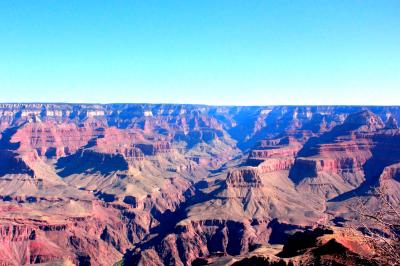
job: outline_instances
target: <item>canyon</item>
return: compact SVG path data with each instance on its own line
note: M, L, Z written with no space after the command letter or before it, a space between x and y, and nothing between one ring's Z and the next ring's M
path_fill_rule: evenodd
M389 202L398 209L400 205L400 130L397 123L400 118L400 106L220 106L165 104L91 104L43 103L1 103L0 109L0 265L286 265L366 265L372 252L362 239L362 232L348 229L357 225L357 215L352 209L362 200L370 210L380 209L374 197L374 188L385 188Z

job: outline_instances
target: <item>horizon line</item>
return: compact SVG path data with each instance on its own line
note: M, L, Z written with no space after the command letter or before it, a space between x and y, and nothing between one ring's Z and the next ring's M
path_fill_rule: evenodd
M262 105L258 104L250 105L224 104L220 105L216 104L190 103L184 103L162 102L107 102L80 102L44 101L37 101L27 102L23 101L19 102L14 101L6 102L0 101L0 104L50 104L81 105L141 105L175 105L198 106L221 107L274 107L278 106L299 107L327 107L331 106L346 107L400 107L400 105L387 104L268 104Z

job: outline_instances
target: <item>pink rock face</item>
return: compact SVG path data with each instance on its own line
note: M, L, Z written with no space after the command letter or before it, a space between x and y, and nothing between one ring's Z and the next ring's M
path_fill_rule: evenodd
M380 174L386 166L397 162L400 158L400 148L398 144L399 139L398 134L400 133L398 129L385 129L384 125L380 118L370 112L362 112L350 115L345 121L343 125L340 125L318 138L310 139L299 152L294 164L290 171L290 176L293 181L308 188L310 190L318 190L317 187L320 187L320 194L330 198L345 192L345 190L355 189L363 182L376 182Z
M319 173L323 172L340 174L345 172L348 173L354 173L362 170L362 165L368 160L365 158L360 158L362 159L351 157L345 158L330 158L326 159L324 158L318 159L310 158L312 159L304 158L300 158L296 160L296 171L301 172L305 175L311 177L317 177Z
M167 152L171 151L171 146L170 142L166 141L156 141L155 143L149 144L145 144L143 143L139 144L135 144L135 148L136 147L143 152L142 153L148 156L153 156L158 154L169 153Z
M290 170L294 163L295 159L292 157L288 157L286 158L272 158L264 160L263 162L258 165L258 168L261 173L267 173L285 170Z
M260 150L252 150L250 155L249 158L250 159L256 159L261 160L270 158L276 156L283 156L281 157L289 156L293 156L295 155L297 151L287 148L282 148L280 149Z
M78 150L81 147L87 144L90 139L95 135L95 131L87 125L84 127L78 127L74 124L70 123L66 124L56 124L52 122L31 122L33 123L28 123L19 128L15 134L12 137L10 141L13 143L19 143L19 152L23 153L25 152L36 151L39 156L54 158L59 158L66 155L72 154Z
M47 220L33 219L29 217L30 211L11 204L7 207L9 212L16 214L26 214L27 217L10 220L8 220L9 214L2 215L0 231L0 263L7 265L17 265L58 261L70 261L79 265L85 259L89 259L91 265L103 265L112 262L121 258L124 251L128 246L128 241L126 235L126 228L123 222L114 216L117 211L98 205L93 207L91 216L76 218L64 217L61 221L58 215L49 216L46 212Z
M400 183L400 164L398 163L385 167L384 169L380 176L380 181L383 182L387 180L392 180L399 181Z
M89 265L112 265L121 261L128 265L189 265L198 258L218 258L227 263L227 259L247 256L260 246L270 243L283 244L292 230L302 230L322 224L333 224L336 219L352 215L348 207L357 193L368 198L372 186L388 187L389 199L398 206L400 199L400 181L398 167L400 160L400 132L396 122L400 116L399 107L365 107L305 106L245 107L220 107L193 105L127 104L91 105L87 104L0 104L0 265L19 265L39 263ZM355 247L338 236L334 240L357 254ZM309 249L303 259L316 259ZM369 199L372 208L375 201Z
M227 176L226 183L228 186L237 187L261 187L262 185L261 179L258 171L257 168L242 168L244 169L239 169L229 172Z
M353 114L350 114L344 122L344 125L350 129L355 129L360 132L370 132L375 131L381 129L383 129L385 126L381 119L373 113L369 111L366 111L368 110Z
M247 163L251 165L256 165L261 173L266 173L286 170L290 170L294 163L295 157L300 149L302 148L302 143L298 141L294 138L289 136L280 139L264 140L260 141L256 148L251 151L247 160Z

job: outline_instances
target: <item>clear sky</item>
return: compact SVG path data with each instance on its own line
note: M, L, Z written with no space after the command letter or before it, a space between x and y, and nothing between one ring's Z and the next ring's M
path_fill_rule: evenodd
M400 104L400 1L372 0L294 0L254 1L218 0L176 1L160 0L114 1L64 0L2 0L0 4L0 102L155 102L249 105L288 104Z

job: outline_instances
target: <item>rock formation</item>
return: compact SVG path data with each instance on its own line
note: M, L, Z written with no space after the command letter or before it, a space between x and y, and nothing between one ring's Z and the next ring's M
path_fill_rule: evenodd
M290 106L228 107L192 105L146 104L0 104L0 265L17 265L43 263L63 265L185 265L210 263L233 265L261 262L276 266L280 263L309 264L315 263L361 265L366 262L365 247L360 244L357 231L353 236L334 226L339 218L347 223L354 215L350 207L363 198L370 209L377 207L372 195L374 187L385 187L390 201L398 208L400 201L400 130L397 124L400 114L400 107L322 106ZM331 228L318 231L321 225Z

